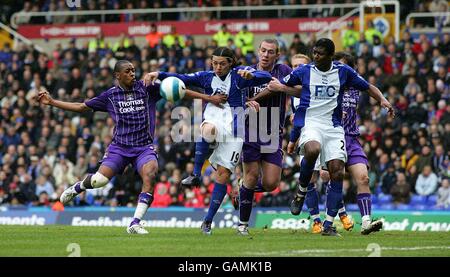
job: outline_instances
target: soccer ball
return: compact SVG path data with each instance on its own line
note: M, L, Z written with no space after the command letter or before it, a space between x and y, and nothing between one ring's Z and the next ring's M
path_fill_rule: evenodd
M165 99L170 102L176 102L181 99L185 96L186 88L186 87L183 81L176 77L169 77L164 79L161 83L160 88L160 95Z

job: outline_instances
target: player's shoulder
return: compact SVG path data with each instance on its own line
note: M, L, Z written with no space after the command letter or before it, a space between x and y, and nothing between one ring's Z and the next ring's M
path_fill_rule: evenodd
M283 73L283 75L286 75L290 73L291 71L292 73L292 68L289 66L285 64L275 64L274 69L278 71L279 72Z
M342 63L338 61L333 61L333 68L335 68L339 70L350 71L352 72L355 71L355 70L346 64Z
M101 93L101 95L103 95L110 96L118 93L122 90L119 85L115 85L106 90Z
M311 63L307 64L304 64L300 65L295 69L291 72L299 74L304 74L305 72L309 72L314 65Z

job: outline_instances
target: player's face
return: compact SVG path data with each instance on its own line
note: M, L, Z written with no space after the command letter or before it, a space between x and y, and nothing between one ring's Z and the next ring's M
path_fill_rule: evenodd
M279 54L277 50L277 46L275 44L264 42L262 42L258 51L259 64L261 68L270 70L272 68L279 56Z
M293 58L291 61L292 68L295 69L299 67L301 65L307 64L310 62L307 59L303 58Z
M118 81L122 84L128 87L130 87L132 86L134 81L135 81L135 69L133 65L134 64L129 63L125 65L124 65L120 71L117 76Z
M226 57L216 56L212 56L212 61L211 61L214 72L219 76L223 76L228 74L231 69L232 64Z
M317 66L329 66L329 64L331 61L331 56L329 55L324 47L314 47L313 50L313 59Z

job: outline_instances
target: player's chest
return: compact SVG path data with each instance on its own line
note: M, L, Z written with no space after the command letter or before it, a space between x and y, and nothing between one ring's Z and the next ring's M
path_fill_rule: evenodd
M337 98L340 92L341 85L338 73L327 74L312 72L310 78L309 85L308 83L311 94L311 99L318 100L329 100Z
M122 115L130 115L139 114L145 112L147 99L147 96L141 93L129 92L119 96L114 99L111 103L114 107L115 111Z

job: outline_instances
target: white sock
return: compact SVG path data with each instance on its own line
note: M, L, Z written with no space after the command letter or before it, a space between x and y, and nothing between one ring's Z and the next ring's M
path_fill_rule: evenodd
M320 219L320 214L314 214L316 215L311 215L311 217L313 220Z
M346 212L345 207L342 207L342 208L338 210L338 214Z
M371 222L371 219L369 215L366 215L362 217L362 228L368 228Z
M134 218L141 220L145 214L148 208L148 204L139 202L137 205L134 215Z

